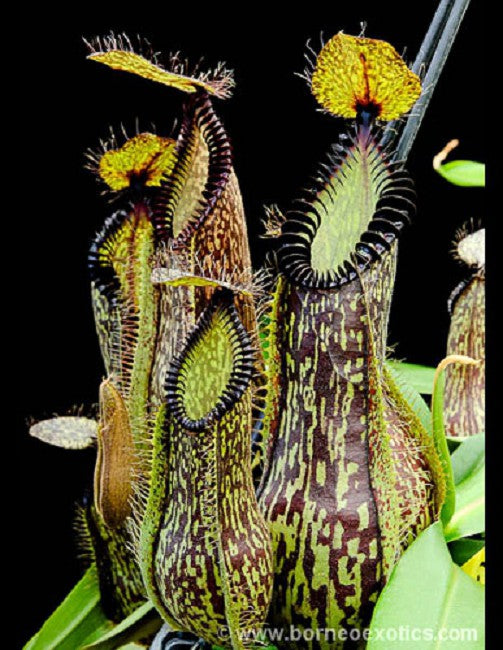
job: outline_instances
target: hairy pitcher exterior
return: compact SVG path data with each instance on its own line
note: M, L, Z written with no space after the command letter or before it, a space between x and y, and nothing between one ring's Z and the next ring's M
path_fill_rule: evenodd
M260 630L268 610L272 588L272 553L269 533L254 494L250 457L252 416L251 383L254 362L251 341L239 318L232 292L217 292L198 323L181 355L172 365L167 377L167 407L161 413L155 437L150 496L145 513L141 544L141 562L150 596L173 629L189 630L208 641L225 647L242 648L255 645L253 634Z
M143 557L139 545L152 468L153 437L166 402L165 380L168 369L219 286L251 285L251 265L241 195L233 168L229 141L212 105L212 97L227 98L233 84L231 74L220 65L215 72L190 75L175 57L166 70L160 66L146 44L140 41L138 54L127 37L113 35L91 42L89 59L178 89L189 95L183 105L181 125L176 139L141 132L121 144L115 136L102 144L102 151L90 154L90 168L95 171L118 208L107 220L90 247L89 261L96 326L107 376L100 389L100 421L96 424L84 418L59 418L39 424L33 433L61 446L80 448L99 443L95 475L94 506L88 499L79 513L79 536L87 557L97 565L103 602L111 619L118 622L146 598L150 583L142 581L137 555ZM235 306L248 331L253 337L255 314L251 292L239 290ZM240 453L245 454L249 414L245 404Z
M184 104L183 118L175 149L175 163L159 182L159 189L152 198L150 215L157 255L150 257L151 287L159 298L154 359L149 380L148 427L141 439L138 457L140 470L135 480L135 542L146 593L174 628L218 640L218 629L228 628L233 647L241 647L240 634L250 626L257 628L264 622L271 594L272 574L270 540L252 488L250 462L252 356L249 335L253 336L255 319L253 300L249 292L237 291L235 303L232 290L219 288L237 278L243 284L251 284L250 256L239 187L233 170L229 141L211 103L211 86L194 84L182 88L192 95ZM165 377L172 377L178 362L181 381L187 372L198 380L183 387L179 407L201 411L196 434L186 420L176 420L175 400L170 399ZM99 60L114 68L117 59L127 59L125 69L131 72L150 70L143 57L132 51L119 50L112 44ZM235 404L228 414L218 411L219 420L205 400ZM194 589L187 589L187 574L195 571ZM213 467L215 484L205 486ZM227 304L220 305L222 290L227 297ZM171 77L160 82L173 85ZM216 353L218 363L209 363ZM185 345L183 360L178 356ZM246 357L246 372L241 362Z
M400 164L390 163L389 154L380 148L376 119L390 119L417 98L417 85L397 54L369 39L356 39L339 34L329 41L318 58L311 76L313 93L328 111L356 118L356 127L334 151L319 175L319 184L298 209L286 215L279 243L279 274L271 314L274 336L268 339L268 353L278 389L269 396L269 411L277 415L269 420L268 452L258 498L272 533L275 556L274 595L268 620L271 626L284 629L286 639L289 627L327 631L324 635L280 642L280 647L336 648L345 645L338 631L367 626L375 603L385 581L406 546L438 516L443 497L441 468L432 442L385 369L387 327L395 272L398 234L413 210L412 183ZM383 80L398 85L391 95ZM331 74L335 85L326 85Z
M447 435L463 438L485 431L485 233L485 229L479 229L472 232L461 231L456 244L456 256L468 272L468 277L457 286L452 293L447 306L451 317L447 346L447 355L461 355L480 360L476 365L453 364L446 367L446 380L444 402Z
M325 45L307 75L312 92L325 111L349 120L348 128L317 175L316 187L282 220L271 289L258 320L244 212L228 138L212 102L229 96L233 78L221 65L212 73L190 74L175 57L165 69L153 53L137 52L127 37L99 38L91 44L91 60L185 92L182 121L175 139L140 132L120 146L114 138L92 162L119 205L92 243L89 257L94 313L107 376L100 389L100 421L60 418L37 425L40 438L67 448L98 444L93 503L88 500L79 519L98 570L103 605L116 623L148 598L172 630L194 634L210 644L237 649L264 646L263 626L333 631L325 638L277 641L278 648L342 648L338 631L367 626L379 593L404 549L438 516L445 494L442 469L433 443L386 368L387 331L400 232L414 211L414 190L405 170L381 144L382 122L397 119L410 109L420 94L420 82L388 43L338 34ZM260 457L254 468L263 471L256 495L251 457L252 433Z

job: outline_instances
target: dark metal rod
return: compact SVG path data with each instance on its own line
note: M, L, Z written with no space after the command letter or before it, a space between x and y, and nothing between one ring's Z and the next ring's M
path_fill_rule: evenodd
M441 0L412 67L413 71L422 77L423 93L406 120L400 123L391 123L385 131L382 143L386 147L396 141L394 157L395 160L406 160L412 146L453 43L467 8L471 0Z

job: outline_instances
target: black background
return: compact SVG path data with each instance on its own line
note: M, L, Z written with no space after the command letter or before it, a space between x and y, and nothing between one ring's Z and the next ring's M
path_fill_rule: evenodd
M319 113L304 81L293 75L304 68L303 54L308 37L318 49L320 31L327 37L341 30L358 35L361 21L367 21L367 36L388 40L410 60L414 58L437 3L430 1L400 2L308 2L300 12L292 5L208 5L203 9L192 3L165 4L139 3L133 11L119 6L74 6L68 15L45 6L30 10L21 20L21 123L19 133L21 192L19 200L22 250L17 267L21 280L18 293L21 414L18 438L21 447L17 538L20 552L19 605L22 621L19 643L31 636L81 575L71 531L74 506L92 476L94 453L57 450L27 437L27 418L67 412L72 406L93 404L103 372L94 330L86 271L86 251L91 238L111 209L91 174L83 169L83 152L122 124L132 133L137 116L144 131L154 122L160 135L169 135L182 98L178 92L87 61L81 37L123 31L148 37L156 49L166 53L178 50L195 62L203 55L210 66L223 59L235 72L237 86L232 100L215 103L231 137L249 225L253 258L259 264L265 245L258 237L264 204L277 203L285 209L300 192L342 127L341 121ZM402 239L389 339L401 359L434 365L444 356L448 320L445 300L463 273L448 253L456 230L468 219L483 217L481 190L451 187L432 170L432 157L453 136L462 142L454 157L484 160L483 145L476 117L481 113L482 82L482 4L473 0L435 94L408 163L418 190L418 215Z

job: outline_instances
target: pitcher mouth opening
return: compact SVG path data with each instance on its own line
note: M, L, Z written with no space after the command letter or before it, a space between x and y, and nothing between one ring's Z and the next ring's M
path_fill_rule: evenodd
M162 179L160 188L153 201L153 221L157 238L162 241L172 240L176 247L187 245L191 238L211 213L222 194L229 180L232 169L232 156L230 142L222 124L215 112L209 95L204 91L198 91L185 102L183 110L183 117L176 149L176 161L172 173ZM187 189L192 169L202 163L205 167L197 186ZM188 212L183 211L183 202L192 204Z
M391 248L403 227L410 219L415 210L413 183L401 163L390 162L387 153L379 147L378 128L370 129L357 126L349 137L345 136L342 144L334 145L328 159L319 171L317 184L306 199L300 200L301 208L287 214L280 238L279 259L280 269L292 283L310 289L334 289L352 281Z
M235 306L233 292L225 289L218 289L188 339L181 354L173 360L167 374L165 386L167 407L179 424L190 432L200 432L231 409L242 396L251 382L254 365L254 351L250 337L242 324Z

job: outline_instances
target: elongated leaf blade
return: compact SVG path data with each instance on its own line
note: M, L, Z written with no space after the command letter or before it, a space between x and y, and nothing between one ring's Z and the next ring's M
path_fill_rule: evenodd
M465 160L454 160L439 166L436 170L441 176L451 183L455 185L467 187L485 187L485 166L483 163Z
M485 464L479 464L460 484L456 485L456 508L450 520L446 525L444 530L445 536L447 541L451 541L467 536L473 535L485 531Z
M485 462L485 434L479 434L463 440L451 457L453 472L453 477L456 485L460 484Z
M107 632L85 647L94 650L112 650L125 647L125 644L130 644L134 647L140 647L131 642L143 639L157 632L163 624L162 620L151 602L148 601L139 607L129 616L111 630Z
M435 369L427 366L396 361L389 361L388 364L394 370L400 373L401 378L407 383L417 390L420 394L428 395L432 394Z
M103 635L114 626L105 616L100 605L100 595L96 569L94 565L92 565L62 603L46 621L40 630L25 646L24 650L74 650L83 646L87 640L96 635Z
M484 531L485 501L484 495L485 491L484 481L485 477L485 438L484 433L465 439L453 453L451 458L454 482L456 486L456 509L444 532L448 541L456 540L468 535L472 535ZM474 552L480 551L480 546L475 543Z
M443 536L441 524L437 522L424 531L403 555L377 602L370 628L370 637L367 650L388 650L393 647L398 647L402 650L459 649L479 649L484 647L484 590L459 567L452 562ZM399 631L418 630L419 639L403 634L403 638L398 638ZM389 639L389 631L398 636ZM449 630L454 631L449 641ZM441 639L441 635L446 635L446 639Z

